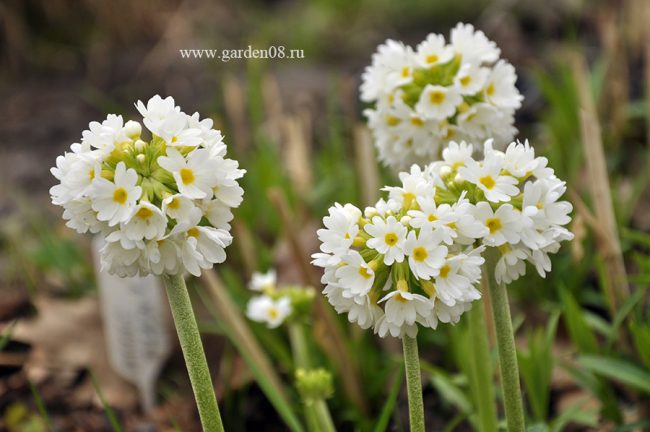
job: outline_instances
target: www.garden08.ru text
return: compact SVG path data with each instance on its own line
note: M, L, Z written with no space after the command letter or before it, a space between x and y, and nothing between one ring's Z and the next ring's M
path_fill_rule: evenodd
M304 59L304 49L288 49L283 46L270 46L264 49L255 49L250 45L244 49L179 49L180 54L183 59L216 59L226 63L231 60L246 59Z

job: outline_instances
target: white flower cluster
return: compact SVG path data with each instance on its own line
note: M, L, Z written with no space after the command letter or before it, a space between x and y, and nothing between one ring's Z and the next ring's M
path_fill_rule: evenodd
M265 273L254 273L249 284L249 290L263 293L251 298L248 303L246 313L249 319L266 324L268 328L277 328L290 316L293 311L291 300L289 296L282 295L276 292L276 273L273 269Z
M418 324L435 329L438 322L455 323L480 295L475 286L480 281L484 250L492 247L499 254L495 274L499 283L508 283L525 273L525 261L531 262L542 277L551 269L549 254L557 252L562 240L569 240L574 236L563 226L570 222L571 203L559 199L566 189L565 183L558 179L544 157L536 157L528 143L511 143L505 152L494 150L490 141L484 144L484 160L473 160L473 145L453 142L442 152L443 161L432 163L423 170L416 165L400 174L401 186L384 188L390 196L362 212L351 204L332 206L324 220L325 228L318 231L322 252L313 255L313 263L325 269L322 279L325 294L338 313L348 313L348 319L364 328L374 327L374 331L382 337L388 334L396 337L416 335Z
M124 121L121 115L109 115L102 123L90 122L88 130L83 132L81 142L70 145L72 150L57 158L56 165L51 171L60 182L50 189L53 204L62 206L67 225L80 233L101 233L107 241L101 252L102 267L119 276L174 274L186 270L194 275L225 260L225 249L232 241L229 222L234 218L230 210L242 203L243 191L237 181L246 172L238 168L238 162L225 157L227 149L220 131L213 129L212 119L199 119L199 114L188 115L181 111L172 97L162 98L156 95L145 104L140 101L135 105L143 117L143 123L151 133L151 140L141 137L142 128L139 122Z
M361 100L373 103L373 107L365 111L382 162L396 169L406 169L413 163L425 164L440 159L442 149L452 140L457 142L464 140L479 143L491 138L504 145L512 140L516 130L513 126L515 110L520 107L523 98L515 87L516 75L514 67L500 57L500 49L481 32L471 25L459 23L451 32L450 43L446 43L444 36L432 33L414 49L398 41L388 40L380 46L362 76Z

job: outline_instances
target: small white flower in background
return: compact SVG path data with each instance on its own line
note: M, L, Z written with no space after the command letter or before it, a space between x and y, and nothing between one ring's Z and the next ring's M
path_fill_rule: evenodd
M484 144L483 160L473 159L471 144L453 142L442 152L443 160L430 164L423 169L416 165L398 175L402 185L382 188L390 194L362 212L350 204L335 204L324 219L325 228L318 231L322 251L313 255L313 264L325 268L321 281L325 286L323 292L334 309L364 329L372 327L379 336L414 336L420 327L436 328L439 323L456 323L481 295L478 289L485 252L489 249L498 255L495 271L497 282L509 283L526 273L526 262L530 262L542 277L552 268L549 254L558 252L561 242L574 237L564 226L570 222L571 203L559 200L567 187L554 174L543 157L536 157L528 143L511 143L505 153L494 149L489 141Z
M271 290L275 289L276 283L276 274L275 270L270 270L266 273L262 273L256 272L253 274L248 286L250 290L255 291L264 291Z
M452 141L469 140L479 145L489 138L495 138L497 147L512 141L516 130L513 126L515 110L520 107L523 98L515 86L516 74L512 66L500 57L500 49L481 32L468 24L459 23L451 32L450 43L446 42L443 35L431 34L414 49L399 42L388 40L379 47L363 74L360 89L362 101L373 104L365 112L382 162L397 170L403 170L415 163L424 164L440 159L441 151Z
M258 294L251 297L247 305L246 314L250 320L266 324L267 328L277 328L289 319L302 319L311 315L311 305L315 296L313 288L297 286L288 286L278 287L276 271L272 269L265 273L254 272L248 285L249 289Z
M282 297L276 300L266 295L261 295L251 299L248 304L246 314L251 320L258 322L266 323L268 328L278 328L292 312L291 302L288 297Z
M108 241L101 252L102 268L121 276L176 274L185 270L198 276L201 271L225 260L225 248L233 241L230 233L231 209L241 204L243 192L237 181L246 173L238 167L237 161L225 158L226 148L219 131L212 129L212 121L183 113L171 97L163 98L156 95L145 104L139 101L136 105L151 136L143 137L140 123L130 120L125 123L122 116L110 115L102 122L91 122L88 129L82 133L81 143L72 144L69 151L57 158L56 167L51 170L59 183L51 188L52 203L64 207L63 217L69 227L79 232L101 233Z

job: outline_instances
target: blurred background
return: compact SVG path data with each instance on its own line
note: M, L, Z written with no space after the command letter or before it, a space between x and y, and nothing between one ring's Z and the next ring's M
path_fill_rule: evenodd
M573 242L564 245L545 281L532 273L511 287L523 382L531 424L541 430L650 430L650 327L645 289L650 285L649 122L650 66L650 5L647 0L441 1L258 0L203 2L193 0L131 1L3 0L0 4L0 413L0 429L9 431L200 430L180 352L175 348L157 383L158 406L144 413L134 387L118 376L108 363L89 238L64 227L60 209L50 205L48 190L55 182L48 170L89 124L111 112L137 119L134 102L156 95L172 96L185 112L213 118L229 146L229 154L249 171L244 179L245 201L235 213L234 243L214 282L240 315L249 296L244 287L252 272L276 268L281 282L318 286L318 272L306 265L317 246L315 231L332 202L375 203L380 187L396 178L376 163L358 95L360 75L378 45L390 37L415 46L431 32L447 35L457 21L471 23L493 39L518 72L518 87L525 98L516 120L520 139L527 138L569 184L569 199L574 202ZM330 404L338 430L405 430L407 419L405 391L399 386L401 362L390 342L381 342L339 321L353 364L348 365L357 386L346 384L340 365L315 338L314 349L335 374L335 391ZM203 284L195 282L196 307L228 430L287 430L226 331L214 297L201 295ZM425 361L425 401L430 430L473 430L474 402L463 359L472 345L463 325L421 333L421 354ZM249 45L260 50L274 45L305 52L302 59L230 59L182 58L182 49L246 49ZM285 382L290 383L291 360L286 351L286 335L248 324ZM592 154L583 139L591 129L601 138L608 169L596 183L587 163ZM598 189L611 187L613 203L598 202ZM615 215L614 229L601 222L608 211Z

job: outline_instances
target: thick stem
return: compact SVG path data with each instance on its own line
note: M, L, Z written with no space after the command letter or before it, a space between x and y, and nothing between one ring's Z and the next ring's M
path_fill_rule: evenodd
M314 409L319 426L320 430L323 432L337 432L333 422L327 403L324 399L319 399L314 402Z
M418 351L417 339L404 335L402 339L405 369L407 384L407 389L409 410L410 432L425 432L423 400L421 380L421 376Z
M180 343L193 390L202 426L203 432L223 432L224 430L211 378L196 321L192 308L191 302L183 276L179 275L164 275L162 278L167 291L168 298Z
M310 353L308 348L303 325L297 322L289 324L288 328L290 341L292 349L295 369L309 369L311 365Z
M492 305L492 309L496 333L501 375L501 380L505 411L509 432L523 432L525 428L525 421L518 369L517 356L506 285L497 283L494 277L494 270L496 262L495 250L488 251L488 258L485 269L489 276L489 288Z
M479 429L482 432L492 432L498 430L497 423L496 403L493 385L493 375L492 364L489 349L485 312L482 305L475 305L468 313L469 334L472 342L472 354L469 359L470 363L471 371L474 377L474 382L476 387L474 393L476 406L478 411ZM482 278L482 289L483 295L488 290L487 275Z

